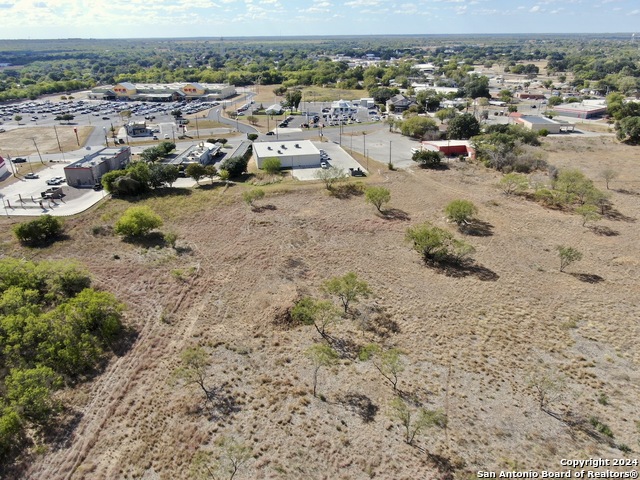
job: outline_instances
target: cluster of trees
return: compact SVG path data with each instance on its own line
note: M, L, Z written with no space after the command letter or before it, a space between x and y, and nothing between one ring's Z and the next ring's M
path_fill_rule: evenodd
M570 209L582 217L584 226L589 222L599 221L611 205L610 197L607 193L596 188L592 180L586 177L579 169L567 169L556 172L550 187L537 186L534 195L535 199L550 207L566 209ZM510 195L525 194L530 187L529 180L526 175L512 172L501 177L499 185L505 194ZM617 171L607 168L601 171L600 176L605 182L608 190L610 181L617 177Z
M90 289L91 281L85 271L68 262L32 262L8 258L0 261L0 387L3 392L0 402L0 458L4 459L19 452L29 439L54 422L61 405L53 393L66 384L82 380L85 375L95 370L105 355L117 341L123 330L121 319L123 307L111 294Z
M336 365L341 358L348 354L338 346L343 343L335 338L332 329L343 319L350 318L354 320L359 319L364 332L371 318L351 308L353 304L373 294L367 282L360 279L353 271L341 276L330 278L322 284L321 289L325 294L338 299L342 308L338 309L331 300L321 300L310 297L300 298L290 311L291 319L297 324L314 326L322 340L308 348L305 353L312 364L312 395L325 399L324 395L318 393L318 383L320 369ZM401 375L405 368L405 354L397 347L384 347L377 343L370 343L359 347L355 358L362 362L369 362L391 386L395 397L390 404L390 416L402 425L405 443L413 444L417 436L428 428L436 426L444 428L447 421L445 413L441 410L427 410L416 399L406 400L412 396L401 389L399 384Z
M517 125L491 125L486 127L484 133L473 138L473 142L477 158L487 166L506 173L513 171L527 173L534 170L546 168L547 164L540 151L530 148L541 145L538 134Z
M162 142L156 146L148 148L143 151L140 156L143 161L150 163L152 163L166 156L176 148L174 143L164 141L166 142Z
M626 102L624 94L617 92L607 95L607 109L609 114L615 121L615 125L618 139L632 143L640 143L640 103L636 102ZM640 81L638 87L640 89Z
M606 193L596 188L592 180L588 178L579 169L566 169L558 172L552 183L551 188L540 188L535 193L535 198L542 202L546 205L558 208L572 208L577 213L584 217L585 222L598 220L602 214L606 213L607 208L610 206L609 195Z
M128 165L126 169L122 170L114 170L107 173L102 176L101 182L106 191L119 196L133 196L142 194L147 192L152 188L159 188L167 186L171 187L177 179L179 175L179 169L175 165L158 163L148 164L145 162L135 162Z

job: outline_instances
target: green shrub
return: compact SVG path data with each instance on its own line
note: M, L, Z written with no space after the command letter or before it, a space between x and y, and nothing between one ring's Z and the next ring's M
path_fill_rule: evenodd
M387 188L379 186L372 186L365 189L365 201L374 205L378 211L378 212L383 213L382 206L390 201L390 192Z
M525 191L529 186L529 182L528 178L524 175L516 173L509 173L504 175L500 181L499 184L505 194L508 195L520 193Z
M594 429L598 432L610 438L614 437L613 433L609 426L603 423L596 417L591 417L590 422Z
M231 178L236 178L242 175L246 171L248 163L248 158L240 157L232 157L222 162L220 168L227 171L228 171Z
M442 155L440 152L430 151L426 150L422 150L417 152L412 155L412 160L420 164L421 168L437 168L441 165Z
M281 160L277 157L269 157L264 160L262 165L262 169L266 171L266 172L270 174L275 174L280 172L281 166Z
M265 192L261 189L257 188L243 192L243 199L250 207L254 207L254 202L261 199L265 197Z
M28 245L38 245L54 239L61 234L63 227L63 222L58 218L48 215L44 215L35 220L16 225L13 229L14 234L21 243Z
M472 202L465 200L454 200L445 207L445 213L448 219L460 226L469 223L469 222L477 212L477 207Z
M457 240L450 232L426 222L425 223L411 227L406 232L405 239L412 244L414 249L422 255L425 262L442 262L451 261L457 263L461 263L475 251L471 245L461 240Z
M129 237L134 237L146 235L152 230L163 225L162 219L147 206L141 206L139 207L132 207L128 208L116 223L114 229L117 234Z
M12 450L17 448L21 441L24 434L22 423L20 417L14 408L8 407L4 407L0 412L0 459L6 457Z

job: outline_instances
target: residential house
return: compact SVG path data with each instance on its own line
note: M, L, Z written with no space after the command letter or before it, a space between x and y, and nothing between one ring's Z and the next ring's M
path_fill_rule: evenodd
M403 112L413 105L417 105L415 101L409 97L402 94L397 94L389 99L386 103L386 107L389 112L399 113Z

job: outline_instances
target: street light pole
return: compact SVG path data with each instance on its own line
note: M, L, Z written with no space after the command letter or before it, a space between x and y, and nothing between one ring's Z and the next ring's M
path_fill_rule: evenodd
M103 131L105 139L105 142L107 147L109 146L108 143L108 139L106 129L106 127L103 127Z
M392 166L392 141L389 141L389 166Z

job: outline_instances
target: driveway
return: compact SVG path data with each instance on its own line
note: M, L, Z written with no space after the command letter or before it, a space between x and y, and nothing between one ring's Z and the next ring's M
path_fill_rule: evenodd
M316 147L325 151L331 159L327 162L329 166L333 166L342 169L348 174L349 172L349 168L360 168L366 171L359 163L338 145L330 142L325 142L321 143L317 142L312 142ZM322 169L318 167L294 168L292 171L292 176L299 180L306 181L313 180L317 180L316 173Z

